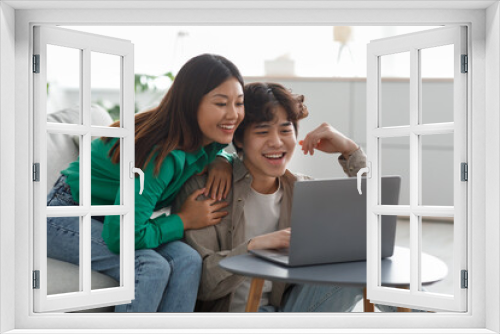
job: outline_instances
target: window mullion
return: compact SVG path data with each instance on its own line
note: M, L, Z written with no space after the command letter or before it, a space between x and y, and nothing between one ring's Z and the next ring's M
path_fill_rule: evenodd
M379 205L378 200L380 190L377 183L379 166L379 150L380 140L372 133L379 127L380 121L379 111L380 107L380 57L374 53L373 49L369 47L367 57L367 70L369 74L367 76L367 123L373 126L367 128L367 150L369 158L372 159L372 177L367 179L367 251L367 290L369 294L377 290L380 283L380 261L377 261L377 255L376 253L379 248L379 218L374 212L373 208Z
M416 134L420 135L424 135L431 134L429 135L445 134L449 134L454 133L454 129L455 127L454 122L445 122L447 123L427 124L420 124L416 126L413 130ZM419 102L419 106L421 106L422 105L421 100L421 96L420 94ZM420 88L421 87L421 83L419 83ZM422 113L420 112L420 119Z
M421 183L421 156L419 148L419 136L414 132L419 123L419 62L418 51L415 47L410 50L410 113L410 178L410 208L416 207L420 203L419 198ZM421 236L420 236L418 223L419 221L418 217L411 210L410 215L410 289L413 294L418 291L420 272L420 257L419 250Z
M89 130L89 127L87 126L77 124L51 123L47 122L47 132L53 134L58 134L73 135L77 136L86 134ZM93 137L99 137L122 137L126 136L130 132L122 128L98 126L92 126L90 130Z
M134 60L133 45L130 45L130 49L128 53L122 57L121 61L122 71L121 86L121 110L123 123L121 127L128 133L121 139L124 149L122 156L122 168L127 169L121 173L123 178L129 178L130 165L135 166L135 141L134 96L134 72L133 68ZM123 186L122 188L122 205L129 209L129 213L121 217L122 244L127 245L123 253L121 267L121 286L125 287L129 292L132 299L134 295L135 269L135 246L134 218L135 192L135 182L126 182L122 179Z
M91 121L90 109L91 99L91 77L90 50L87 48L82 50L81 75L81 103L82 109L80 114L82 119L82 125L88 129L81 140L82 144L81 151L81 163L80 167L82 171L81 176L81 181L83 184L82 191L83 205L90 208L91 204L91 135L90 131ZM80 235L80 281L82 286L82 290L86 293L90 293L91 289L91 216L90 210L81 218Z

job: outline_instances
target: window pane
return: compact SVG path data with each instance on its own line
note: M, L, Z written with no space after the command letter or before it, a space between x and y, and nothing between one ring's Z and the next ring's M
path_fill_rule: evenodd
M120 223L121 217L119 216L92 216L91 227L92 242L91 247L92 257L95 259L99 259L98 263L96 262L94 266L96 270L99 265L99 269L105 271L106 275L100 273L92 272L91 283L92 290L105 289L105 288L118 287L120 279L120 255L118 254L111 253L102 237L103 224L105 219L112 219ZM116 234L119 238L117 240L118 245L117 248L120 248L120 233L121 229L119 224L115 229Z
M381 77L380 97L381 117L380 122L382 127L409 125L410 121L409 113L410 101L410 56L409 52L380 56L380 79Z
M454 45L447 45L438 47L425 49L420 50L421 72L421 84L422 90L421 95L422 109L422 123L454 122L453 111L454 96L453 94L454 88Z
M80 104L81 98L80 92L81 72L80 60L82 50L52 45L47 45L47 114L54 113L66 109L71 109L71 113L60 114L58 118L57 122L71 124L81 124Z
M92 140L92 147L100 146L99 150L104 150L105 154L95 155L92 156L91 176L92 180L91 189L92 205L118 205L122 204L119 194L122 182L121 175L121 161L119 156L118 158L118 162L114 162L108 158L108 153L117 142L121 142L120 138L105 137L104 142L101 136Z
M120 120L121 102L121 57L114 55L105 54L96 52L91 52L91 98L92 104L98 104L108 111L114 121ZM92 125L100 125L93 120Z
M386 287L390 287L400 289L408 289L410 284L410 272L409 229L409 220L405 217L401 217L389 215L380 215L381 223L381 247L380 252L382 256L381 263L382 272L381 275L381 286ZM392 256L384 258L385 254L392 254Z
M439 135L430 135L420 136L421 153L422 163L422 184L421 205L447 206L454 206L454 168L453 164L454 160L453 146L454 134L441 134Z
M383 176L396 175L401 176L401 183L399 201L399 205L409 205L409 189L410 149L409 137L394 137L392 138L384 138L380 139L381 145L380 144L381 154L380 153L381 161L381 175ZM385 190L383 185L381 182L381 193L383 199Z
M47 269L47 295L82 291L80 281L79 264L80 242L80 229L81 217L47 217L47 254L48 258Z
M432 217L420 217L422 238L422 256L426 255L430 255L438 259L429 259L433 261L434 265L422 265L421 276L422 282L429 280L434 280L443 276L443 279L431 284L425 284L422 289L429 292L453 295L453 275L449 274L445 275L440 275L445 271L451 271L453 267L453 244L454 240L453 236L454 222L454 218ZM427 260L423 256L422 261Z
M69 168L78 171L80 166L75 162L79 155L79 136L77 136L66 134L59 134L47 133L47 167L45 173L47 180L47 194L51 191L55 183L61 175L61 171L65 170ZM71 175L69 182L79 185L79 174L77 173Z

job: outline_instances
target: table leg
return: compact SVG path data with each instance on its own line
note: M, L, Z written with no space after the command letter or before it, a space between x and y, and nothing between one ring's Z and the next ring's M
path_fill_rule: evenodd
M397 310L397 312L412 312L412 310L408 308L398 307Z
M261 299L264 280L259 278L253 278L251 282L247 303L246 307L245 312L257 312L260 305L260 301Z
M364 312L374 312L374 304L371 303L367 298L367 291L366 286L363 291L363 299L364 305L363 303L364 308Z

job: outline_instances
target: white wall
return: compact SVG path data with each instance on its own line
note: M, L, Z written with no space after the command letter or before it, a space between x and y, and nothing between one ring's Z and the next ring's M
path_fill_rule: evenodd
M14 101L14 82L8 78L14 78L15 60L14 56L15 45L14 34L15 20L14 9L0 1L0 51L0 170L0 221L9 223L0 225L0 281L0 289L2 293L0 297L0 333L14 328L14 288L15 284L14 275L14 260L11 256L7 256L3 254L11 254L14 247L13 241L15 217L14 213L15 205L14 201L15 181L14 174L15 152L13 144L14 140L14 112L15 108Z
M500 26L499 22L500 18L500 5L497 3L488 8L486 19L486 71L493 74L486 77L486 117L487 121L486 128L486 165L485 169L487 180L485 187L486 193L486 217L491 223L486 225L486 252L493 255L495 265L487 265L485 277L486 281L486 305L495 305L494 307L486 308L486 327L496 332L500 332L500 310L495 302L499 300L500 296L500 270L499 261L500 248L497 240L500 233L499 223L500 219L500 210L499 206L500 200L500 182L498 168L500 162L499 155L499 144L500 140L499 131L500 116L499 118L500 102L499 92L500 70L499 58L500 56Z

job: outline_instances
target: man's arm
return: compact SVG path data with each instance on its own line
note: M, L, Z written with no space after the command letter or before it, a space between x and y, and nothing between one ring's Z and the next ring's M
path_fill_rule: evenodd
M316 150L317 150L327 153L341 153L338 160L347 176L356 176L359 169L366 167L366 155L358 145L351 139L342 134L328 123L323 123L305 136L304 140L300 141L299 143L304 154L309 154L312 156Z
M341 166L346 174L351 177L356 176L358 171L362 168L366 167L366 155L361 148L359 148L351 154L346 157L345 158L343 154L338 157L338 161Z
M240 284L244 281L245 277L233 274L223 269L219 266L220 261L228 257L244 254L247 252L248 241L241 244L231 250L221 250L218 241L220 237L215 227L205 228L206 229L188 231L186 234L186 242L199 252L203 260L202 276L198 293L198 299L205 301L214 300L221 298L231 293L237 289Z

